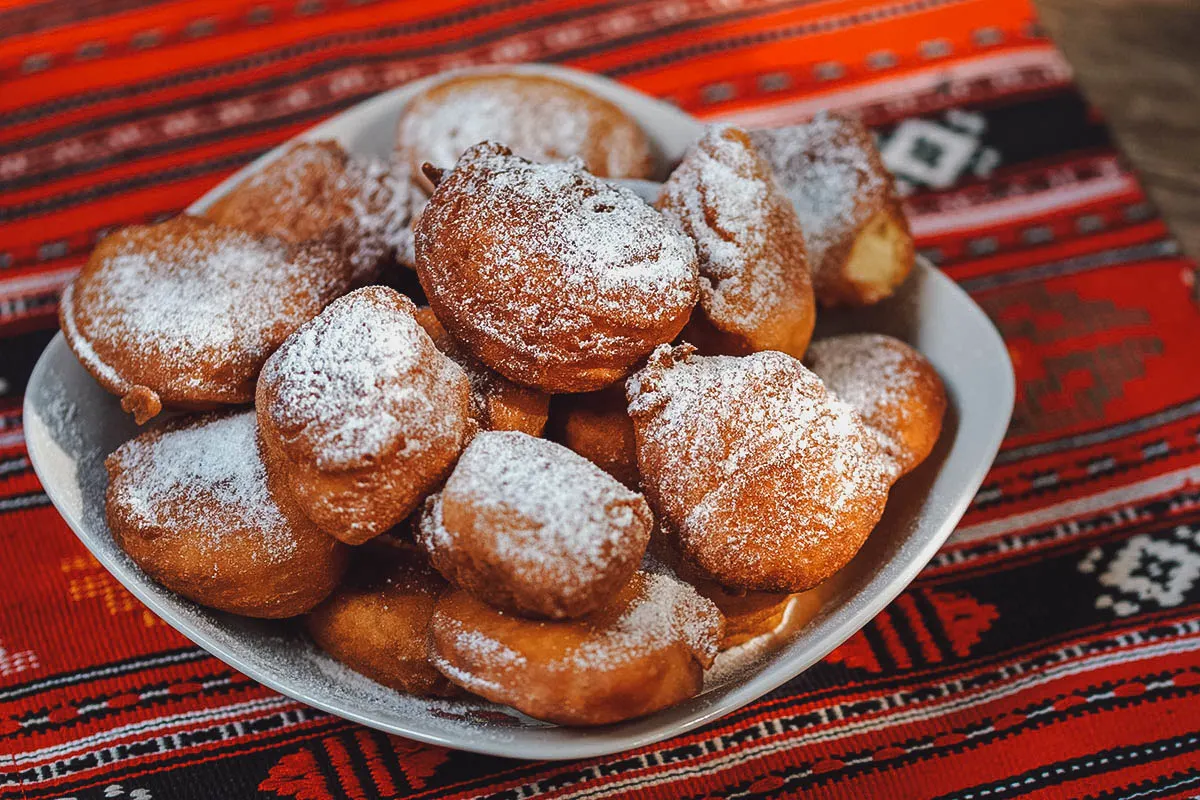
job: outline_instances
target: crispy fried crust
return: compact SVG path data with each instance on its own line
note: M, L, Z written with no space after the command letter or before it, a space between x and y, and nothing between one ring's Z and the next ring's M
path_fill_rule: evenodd
M512 382L489 368L470 355L444 328L428 306L416 308L415 317L430 336L439 350L456 361L465 371L471 383L472 412L481 430L514 430L540 437L546 425L551 397L544 392Z
M634 423L642 484L660 523L689 562L727 588L792 593L813 587L837 572L854 556L881 516L894 472L873 435L853 409L829 396L820 380L797 360L775 350L742 357L693 355L690 347L662 348L628 381L629 411Z
M597 392L573 395L558 395L552 399L548 427L548 436L588 459L628 487L637 489L639 484L634 427L627 411L624 384L615 384Z
M350 156L336 141L298 142L263 170L247 178L208 208L204 215L216 222L295 243L324 240L342 251L353 266L355 286L373 283L409 219L409 194L406 168L399 176L384 162Z
M558 444L517 432L482 432L467 447L442 491L428 501L421 516L418 537L437 569L452 582L480 596L493 606L523 615L553 619L580 617L602 606L635 572L645 552L654 518L643 496L626 488L585 459Z

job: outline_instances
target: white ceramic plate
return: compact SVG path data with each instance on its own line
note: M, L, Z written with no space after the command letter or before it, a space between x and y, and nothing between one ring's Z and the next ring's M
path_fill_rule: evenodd
M205 609L177 596L149 580L114 543L104 519L104 456L137 432L131 420L79 365L59 334L45 350L32 375L25 401L25 428L30 459L48 495L78 537L113 575L159 616L222 661L279 692L342 717L406 737L455 748L517 758L564 759L609 754L664 739L716 719L795 677L864 625L902 591L946 539L972 499L996 453L1008 423L1014 396L1013 376L1005 345L981 310L959 287L921 260L898 295L869 310L822 316L818 334L852 330L886 332L912 343L930 359L945 380L951 403L942 437L929 460L895 486L883 520L850 566L810 596L802 623L784 648L718 671L700 696L646 718L594 729L569 729L538 722L507 709L478 702L454 703L419 699L395 693L342 668L315 650L293 625L252 620ZM589 88L619 105L637 119L652 139L661 172L677 159L702 128L697 121L670 106L597 76L549 66L526 66L519 71L553 75ZM303 140L334 138L352 152L388 155L399 110L425 80L379 95L304 133ZM232 177L190 206L198 213L249 174L278 156L280 147Z

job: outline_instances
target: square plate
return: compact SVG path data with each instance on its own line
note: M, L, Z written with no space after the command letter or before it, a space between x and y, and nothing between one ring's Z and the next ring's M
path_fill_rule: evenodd
M244 674L290 697L342 717L417 740L465 750L517 758L566 759L609 754L668 738L713 720L752 701L804 671L864 625L904 589L950 534L975 494L1001 443L1013 407L1014 379L1005 344L979 307L956 284L919 259L911 277L894 297L870 309L822 314L817 335L848 331L876 331L900 337L924 353L943 376L951 402L941 438L930 459L894 487L884 518L850 566L805 597L796 633L780 650L740 658L735 668L715 669L700 696L648 717L594 729L560 728L481 701L448 702L422 699L396 693L353 673L317 651L293 624L245 619L200 607L154 584L115 544L104 520L105 456L137 431L132 421L78 363L60 335L51 342L34 369L23 408L29 457L50 499L89 551L136 597L191 640ZM661 173L700 135L701 124L675 108L600 77L558 67L533 65L504 69L549 75L583 86L611 100L635 117L651 138ZM400 109L429 79L379 95L300 135L305 140L334 138L353 153L388 155ZM243 178L279 156L277 148L209 192L188 209L199 213Z

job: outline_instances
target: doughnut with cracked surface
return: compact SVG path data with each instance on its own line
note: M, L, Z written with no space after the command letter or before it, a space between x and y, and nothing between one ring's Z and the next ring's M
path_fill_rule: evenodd
M476 426L470 415L469 379L455 362L440 352L414 317L415 307L409 299L384 286L362 288L341 298L290 337L265 364L258 385L256 406L269 469L280 474L303 510L323 529L349 544L360 544L401 522L445 478Z
M298 142L262 170L248 177L207 209L205 216L217 222L294 243L325 241L341 250L353 268L353 284L364 285L374 282L382 265L399 244L409 218L409 187L406 169L400 171L378 159L349 155L336 141Z

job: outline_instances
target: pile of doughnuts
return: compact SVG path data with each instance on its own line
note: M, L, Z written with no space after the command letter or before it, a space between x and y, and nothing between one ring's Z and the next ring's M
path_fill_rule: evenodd
M764 637L780 639L800 600L850 561L879 521L893 483L930 455L939 435L947 398L936 371L916 350L886 335L854 334L811 342L818 306L871 304L891 295L912 267L912 244L892 184L860 123L832 116L779 132L710 127L668 174L657 203L648 204L614 179L655 177L651 143L633 117L584 87L538 76L494 73L454 77L428 86L402 112L392 161L363 159L333 142L299 143L223 196L205 213L117 231L101 243L61 300L62 332L83 365L147 429L108 456L107 518L115 541L149 577L194 602L230 613L273 619L300 616L315 645L361 674L398 691L430 696L477 695L553 723L594 726L640 716L695 697L719 652ZM398 292L410 265L420 287Z

